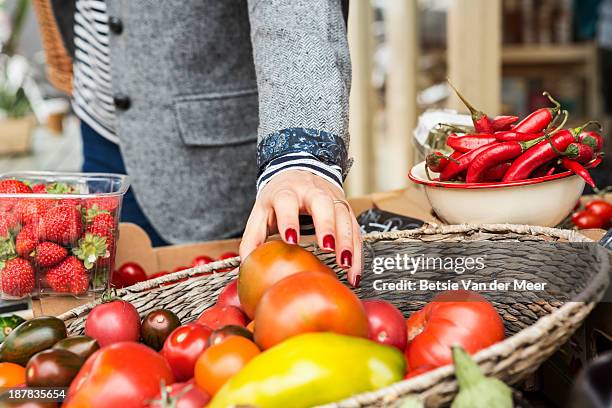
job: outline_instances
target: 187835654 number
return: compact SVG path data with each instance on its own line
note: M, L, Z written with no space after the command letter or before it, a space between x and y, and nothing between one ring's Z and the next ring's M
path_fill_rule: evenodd
M24 401L61 402L64 400L67 394L67 388L35 388L25 387L23 388L12 388L5 391L4 398L9 400Z

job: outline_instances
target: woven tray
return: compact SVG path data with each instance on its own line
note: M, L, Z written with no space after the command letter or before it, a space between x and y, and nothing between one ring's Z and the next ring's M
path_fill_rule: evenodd
M560 284L566 284L572 300L567 302L538 300L519 302L498 293L485 293L503 318L508 338L474 355L485 375L494 376L509 384L515 384L531 373L573 334L603 295L608 285L610 265L610 253L596 245L589 245L587 250L572 253L572 262L568 262L563 250L538 253L529 267L553 266ZM367 266L373 255L391 255L432 242L470 242L487 248L492 242L559 241L588 243L593 241L573 231L539 227L504 225L426 227L416 230L364 235L364 257ZM118 296L132 303L142 315L157 308L172 309L184 323L195 319L206 309L214 304L219 293L230 280L236 277L236 271L199 277L167 286L161 286L201 272L213 272L220 269L238 266L239 259L235 258L213 263L141 283L118 291ZM390 406L403 396L416 395L423 399L427 406L439 406L450 401L458 391L452 366L445 366L409 380L400 382L374 392L360 394L325 407L369 407ZM96 302L72 310L60 316L66 323L70 334L82 334L86 316ZM406 315L421 308L428 299L409 298L404 294L390 300ZM530 256L514 251L494 250L486 257L510 263L515 257ZM346 281L345 273L335 264L333 255L321 253L315 247L307 247L338 272L342 279ZM376 297L372 287L363 286L355 291L361 298ZM576 261L588 266L578 278L573 267ZM512 270L509 266L507 273L520 274L525 278L530 277L527 270Z

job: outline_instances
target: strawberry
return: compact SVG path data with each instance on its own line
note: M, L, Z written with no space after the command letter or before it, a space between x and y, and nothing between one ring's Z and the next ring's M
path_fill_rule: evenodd
M69 256L60 263L47 271L46 278L47 282L52 290L56 292L62 293L81 294L87 291L89 284L89 277L83 264L76 256Z
M29 200L21 200L15 204L13 211L17 218L19 222L23 225L29 224L38 221L46 212L51 206L51 201L43 199L31 199Z
M108 250L109 246L106 242L112 238L112 236L108 239L106 235L100 235L89 232L87 232L84 237L78 241L78 248L73 250L74 255L79 259L83 261L86 269L91 269L96 263L104 263L111 255Z
M35 278L34 271L31 265L28 261L21 258L14 258L5 262L4 265L0 265L0 291L11 296L21 297L32 292L35 285Z
M115 242L115 237L111 230L101 227L95 226L91 226L93 227L88 228L88 232L92 233L97 235L106 237L107 250L108 250L110 254L113 254L115 246L116 240Z
M83 220L80 212L76 207L64 204L61 204L48 210L42 218L39 237L43 240L51 241L59 244L66 245L71 244L78 240L83 230Z
M0 180L0 194L27 194L32 193L32 189L24 183L20 181L12 179L6 179L4 180ZM17 198L0 198L0 211L10 211L19 199Z
M111 213L115 211L119 205L118 198L114 197L94 197L96 198L86 199L86 209L93 209L99 211L106 211Z
M36 184L32 186L32 189L33 193L38 194L46 194L47 192L47 186L44 184Z
M105 228L111 231L115 228L115 218L109 213L105 211L98 213L92 217L90 215L91 209L88 213L88 218L91 219L89 228Z
M3 180L0 180L0 193L13 194L23 194L32 193L32 189L29 186L22 182L14 179L7 179Z
M13 214L0 212L0 238L6 238L13 232L17 229L18 225L18 220Z
M51 267L57 264L63 260L67 257L68 253L67 249L55 243L51 242L42 242L36 246L35 250L34 257L36 264L42 267L46 268Z
M34 251L38 243L37 228L37 224L28 224L21 230L17 236L15 241L16 253L24 258L29 258L30 254Z

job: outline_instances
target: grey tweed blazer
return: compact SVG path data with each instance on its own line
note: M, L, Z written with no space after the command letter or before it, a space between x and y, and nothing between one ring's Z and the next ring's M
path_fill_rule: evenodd
M340 0L107 0L109 19L112 74L120 145L138 202L161 236L172 243L178 243L236 236L242 232L254 201L257 174L272 160L289 152L308 151L326 163L339 165L347 172L348 124L348 98L350 86L350 61Z

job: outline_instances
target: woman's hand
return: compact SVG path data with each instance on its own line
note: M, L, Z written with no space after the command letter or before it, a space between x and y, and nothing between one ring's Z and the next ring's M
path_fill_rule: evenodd
M240 255L243 260L259 245L265 242L268 235L278 232L286 243L295 244L299 243L299 214L308 214L312 216L316 232L317 243L322 249L330 252L335 250L337 263L343 268L348 270L348 282L357 288L361 279L362 267L362 257L360 228L342 190L336 185L307 171L299 170L289 170L274 176L260 192L249 218L240 247Z

